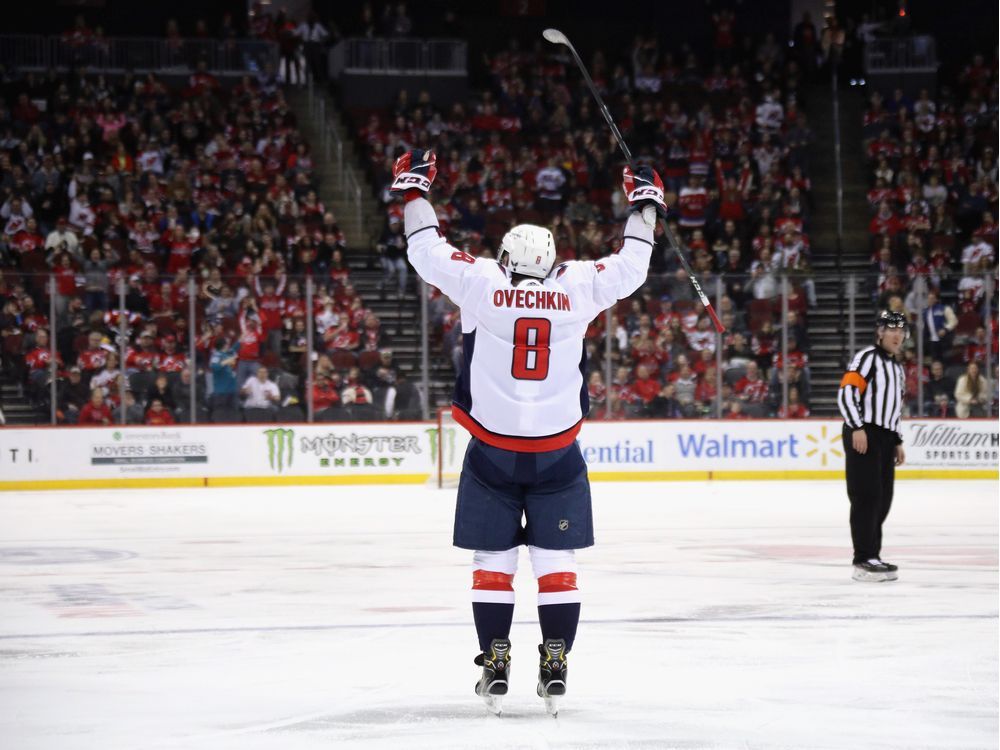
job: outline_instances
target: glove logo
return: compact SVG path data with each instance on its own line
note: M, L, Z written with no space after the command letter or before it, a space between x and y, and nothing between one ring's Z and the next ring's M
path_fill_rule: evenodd
M393 165L394 182L390 188L392 192L406 192L415 188L424 192L428 191L437 174L436 159L433 151L428 150L423 152L408 152L399 157Z
M640 188L636 188L631 194L632 200L647 196L654 198L658 198L662 201L662 192L658 189L654 187L644 187Z
M395 184L397 185L414 185L422 187L424 189L429 189L431 183L428 179L420 175L410 173L402 175L396 179Z

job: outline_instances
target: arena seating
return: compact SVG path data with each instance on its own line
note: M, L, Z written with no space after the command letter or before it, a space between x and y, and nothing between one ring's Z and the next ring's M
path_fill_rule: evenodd
M905 309L913 321L937 302L952 310L954 321L944 336L926 336L928 362L921 368L913 355L906 358L908 396L915 400L918 380L929 382L934 359L939 362L951 387L942 389L950 394L945 400L927 404L927 414L954 415L954 383L970 362L985 366L985 337L992 334L994 355L997 351L996 305L987 321L985 300L996 293L983 285L984 274L996 272L998 179L996 147L998 135L995 108L997 81L997 60L988 61L976 54L957 75L942 81L935 96L925 89L912 99L899 89L889 96L872 93L862 124L871 186L867 196L871 210L872 298L880 305ZM935 294L934 301L925 299L928 292Z
M724 273L725 305L730 314L722 366L729 371L752 358L761 365L765 394L752 396L739 389L724 390L725 411L733 417L777 415L781 394L774 338L781 325L778 275L785 270L793 279L796 330L805 333L810 299L808 232L811 194L806 151L812 136L801 105L803 73L770 35L746 53L728 49L709 60L699 60L691 53L675 57L652 38L638 37L627 61L610 58L611 50L598 51L587 64L638 160L657 166L667 186L673 229L710 294L720 273ZM384 253L401 215L401 205L388 192L393 159L410 147L435 149L439 170L433 197L441 226L452 243L474 255L493 256L505 230L517 222L549 225L561 259L592 259L614 250L628 209L619 187L622 159L572 62L556 49L513 40L488 58L490 85L475 92L471 102L441 110L426 96L400 98L395 107L384 111L352 110L357 130L368 155L369 173L386 206L385 229L376 249ZM700 348L714 347L714 337L702 336L707 319L661 237L648 285L614 312L612 358L618 375L610 391L613 408L604 409L604 320L594 321L588 339L593 416L657 414L656 399L668 393L684 361L697 362ZM715 386L700 366L695 374L698 388L683 389L677 416L707 416L715 411ZM437 339L451 361L459 361L461 340L454 332L455 310L440 297L432 305ZM808 338L802 334L789 371L800 403L789 416L808 415ZM646 367L645 398L634 397L640 366L639 344L653 351ZM627 324L629 317L659 317L663 306L674 310L649 332Z
M324 369L326 406L347 419L355 410L381 414L373 405L395 381L392 357L380 358L380 323L354 291L343 255L344 239L333 214L316 198L312 155L273 76L262 73L227 88L202 68L183 83L170 82L151 76L114 79L78 74L10 75L4 83L10 114L0 152L0 223L0 293L2 297L3 369L18 379L38 405L47 405L50 394L47 337L55 334L58 356L58 413L61 421L77 422L96 385L109 409L88 410L99 423L120 406L121 385L114 376L118 352L125 348L129 421L146 421L157 375L165 375L164 394L170 416L152 419L190 419L189 394L194 379L199 421L242 421L282 414L285 419L304 417L306 337L305 278L313 278L317 348ZM268 366L278 397L243 410L242 389L259 364ZM197 343L194 366L189 360L188 331L193 324ZM189 320L189 285L193 280L195 319ZM125 315L119 304L119 283L125 284ZM48 289L49 273L55 277L54 295Z

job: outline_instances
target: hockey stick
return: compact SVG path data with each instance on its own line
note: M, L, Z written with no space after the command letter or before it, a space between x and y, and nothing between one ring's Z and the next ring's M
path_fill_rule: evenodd
M637 170L630 151L594 84L584 64L569 39L559 30L550 28L543 31L543 37L550 43L563 45L568 48L585 80L590 91L597 103L633 173ZM660 216L659 221L669 244L676 254L699 298L709 315L718 333L724 333L725 329L700 285L693 270L685 258L664 217Z

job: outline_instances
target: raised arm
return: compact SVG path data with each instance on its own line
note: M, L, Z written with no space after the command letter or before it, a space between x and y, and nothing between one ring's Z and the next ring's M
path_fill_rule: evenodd
M614 254L596 261L563 263L555 272L565 285L590 285L594 305L599 310L603 310L634 293L646 280L654 242L654 231L658 214L666 214L662 183L657 173L649 167L640 167L634 175L628 166L623 173L623 187L633 212L626 221L622 245Z
M394 178L391 191L402 194L406 203L404 210L404 231L407 242L407 257L421 278L426 282L438 288L460 306L473 288L472 278L482 278L484 269L477 266L477 260L472 256L450 245L441 234L435 211L425 196L437 174L436 157L432 151L410 151L398 158L393 169Z
M593 294L595 304L602 310L631 295L640 288L646 280L653 247L654 230L644 217L644 213L652 217L655 227L656 215L655 209L648 207L641 212L633 213L626 221L623 240L621 248L613 254L601 260L592 262L594 267L594 279Z
M477 267L481 262L472 256L450 245L440 233L434 208L425 198L419 196L407 202L404 211L404 225L407 242L407 258L424 281L438 288L460 307L473 287L473 278L482 278L482 269Z

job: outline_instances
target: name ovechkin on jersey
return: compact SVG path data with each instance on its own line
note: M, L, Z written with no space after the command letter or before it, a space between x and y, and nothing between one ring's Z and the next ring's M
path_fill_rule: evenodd
M493 303L495 307L568 311L572 310L570 297L567 293L528 288L530 289L496 289L493 295Z

